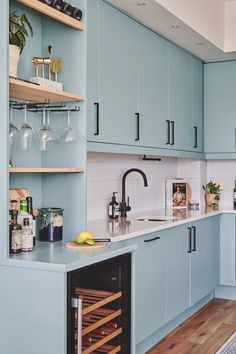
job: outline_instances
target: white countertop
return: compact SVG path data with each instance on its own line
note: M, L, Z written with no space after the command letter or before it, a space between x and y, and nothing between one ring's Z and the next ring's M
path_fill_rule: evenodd
M107 218L88 221L87 228L89 231L93 232L95 238L110 238L112 242L124 241L125 240L150 233L163 230L172 227L194 221L209 217L211 217L225 213L236 213L236 210L230 207L226 207L218 210L206 209L195 210L183 209L168 210L162 209L158 209L135 214L128 214L127 218L120 218L114 221ZM168 219L164 221L139 221L138 219L152 218L161 219L161 217L165 217Z

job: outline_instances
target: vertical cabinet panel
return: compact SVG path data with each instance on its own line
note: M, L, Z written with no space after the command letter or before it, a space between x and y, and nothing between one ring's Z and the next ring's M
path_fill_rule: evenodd
M192 136L190 132L192 131L192 98L191 91L192 93L191 74L191 55L174 45L169 44L169 95L170 115L170 119L175 128L172 130L171 145L173 149L188 150L192 150Z
M192 138L192 147L193 151L202 152L203 150L203 65L202 61L194 57L191 57L191 61L192 83L192 116L193 120L192 123L192 130L191 134Z
M135 270L136 276L135 286L136 304L135 310L136 322L136 343L139 343L163 326L165 322L165 261L164 257L165 251L165 243L163 232L157 233L148 235L139 239L137 243L139 248L136 252L136 266ZM161 238L150 242L144 242L148 240L153 239L158 236Z
M168 118L168 82L167 41L157 35L144 27L140 26L139 31L139 84L138 97L140 117L140 145L144 146L166 148L167 138L167 128L166 121Z
M137 76L138 26L136 22L112 7L102 1L99 3L100 7L99 52L99 87L100 109L100 141L111 143L128 144L135 144L138 137L137 126L137 116L135 115L137 108Z
M236 102L235 98L236 86L236 61L226 62L210 64L205 65L204 74L205 72L204 83L205 83L204 90L204 119L205 137L204 144L206 153L219 153L236 152L236 121L235 116Z
M235 231L235 214L221 214L220 233L220 285L235 286L236 282L236 272L235 268L236 264L235 253L236 248Z
M177 227L169 230L166 236L166 242L168 246L166 250L166 263L167 291L166 295L167 303L167 311L166 318L167 322L175 317L188 308L189 304L190 285L189 274L189 270L188 237L187 228L184 224L184 226Z

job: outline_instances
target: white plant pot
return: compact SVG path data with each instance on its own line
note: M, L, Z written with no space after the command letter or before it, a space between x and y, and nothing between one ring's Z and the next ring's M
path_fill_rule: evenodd
M18 66L20 58L20 49L18 46L9 44L9 76L17 77Z

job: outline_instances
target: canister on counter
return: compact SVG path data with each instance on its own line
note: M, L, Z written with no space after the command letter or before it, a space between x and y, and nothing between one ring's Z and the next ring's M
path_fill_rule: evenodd
M63 209L61 208L40 208L39 211L38 221L39 223L39 241L50 242L52 242L61 241L63 237Z

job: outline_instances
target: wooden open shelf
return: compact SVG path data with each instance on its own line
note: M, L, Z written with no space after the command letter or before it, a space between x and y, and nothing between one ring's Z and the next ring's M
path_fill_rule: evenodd
M28 168L14 167L10 167L9 170L10 173L83 173L85 170L82 168L40 168Z
M82 22L75 19L51 7L43 3L38 0L19 0L17 1L37 11L55 19L75 29L80 30L84 30L85 26Z
M50 103L71 102L83 101L85 98L82 96L62 91L55 90L46 88L35 84L19 80L18 79L10 78L9 81L9 94L11 99L15 99L30 102Z

